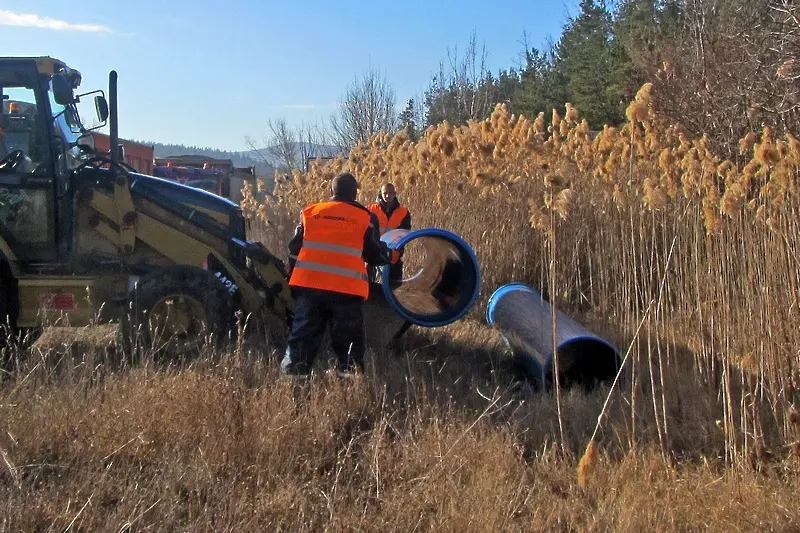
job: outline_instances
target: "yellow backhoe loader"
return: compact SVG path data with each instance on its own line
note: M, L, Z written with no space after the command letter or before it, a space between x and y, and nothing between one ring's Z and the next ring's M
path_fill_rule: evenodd
M224 336L231 325L235 308L257 316L278 343L285 333L293 305L281 262L263 247L246 239L243 213L237 205L207 192L137 173L124 166L117 150L101 155L80 142L87 134L79 115L79 102L93 99L100 127L109 121L112 147L118 147L116 73L111 71L108 101L101 90L77 95L81 74L55 58L34 58L0 58L0 97L3 103L0 124L0 314L13 328L34 328L55 317L72 326L132 318L135 324L149 326L139 330L146 342L157 342L156 334L193 343L208 335Z
M50 57L31 58L0 58L0 97L3 103L0 118L0 315L11 328L36 328L55 318L75 328L98 322L120 321L127 344L136 339L156 347L169 341L195 345L209 338L226 338L238 310L279 346L285 341L294 306L282 262L262 245L247 239L245 219L239 206L211 193L133 171L120 158L117 113L117 73L109 72L108 100L103 90L80 94L81 73ZM389 337L406 329L418 314L398 313L402 303L388 305L383 295L388 289L375 286L375 308L367 312L368 324L378 324ZM451 319L459 319L476 300L478 277L477 267L471 254L464 269L455 271L467 284L445 282L460 298L459 309L447 310ZM89 103L100 127L109 126L111 153L99 153L83 142L91 131L81 121ZM466 254L446 261L459 262L472 253Z

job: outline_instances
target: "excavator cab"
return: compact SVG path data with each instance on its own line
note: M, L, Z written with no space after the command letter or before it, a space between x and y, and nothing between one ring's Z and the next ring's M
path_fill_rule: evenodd
M0 312L5 323L31 325L39 311L25 308L21 300L30 296L32 287L43 280L36 277L68 273L72 249L74 208L70 193L71 172L79 166L81 151L76 142L83 132L77 112L73 91L79 84L80 74L58 61L48 58L0 58L0 97L2 104L0 119L0 291Z
M0 234L22 264L31 261L53 261L57 258L55 222L53 218L55 195L52 185L54 176L46 157L50 152L44 130L46 124L38 110L45 109L43 95L37 90L35 73L23 68L0 69L0 94L2 98L2 114L0 118Z
M72 205L63 193L69 190L70 172L80 164L80 151L75 141L83 132L74 104L74 97L64 95L70 94L81 75L55 60L13 60L0 58L0 97L2 101L2 114L0 118L0 235L4 242L1 248L3 260L13 262L14 269L21 273L59 270L58 266L68 262L71 240Z

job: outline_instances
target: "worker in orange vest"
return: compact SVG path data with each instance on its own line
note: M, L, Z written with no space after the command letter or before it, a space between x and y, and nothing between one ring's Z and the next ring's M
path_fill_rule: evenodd
M289 283L295 296L295 312L285 356L281 364L282 373L290 375L306 375L310 373L326 327L330 321L331 345L338 359L337 372L342 375L362 371L365 347L363 317L363 303L369 295L367 265L394 264L400 259L401 253L391 249L379 239L379 224L376 216L356 201L358 182L352 174L345 173L337 176L332 182L330 201L308 205L301 213L301 221L288 245L290 274Z
M388 231L396 229L411 230L411 216L409 210L400 204L397 198L395 186L391 183L386 183L381 188L375 203L369 204L368 209L377 216L380 227L380 235L382 236ZM390 280L394 283L399 283L402 278L403 265L401 260L390 267ZM370 280L374 280L377 272L377 268L370 268Z

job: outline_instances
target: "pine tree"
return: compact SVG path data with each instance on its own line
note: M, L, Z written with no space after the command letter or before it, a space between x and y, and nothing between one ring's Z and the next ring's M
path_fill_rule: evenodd
M411 141L417 141L420 135L420 131L416 116L416 104L414 98L408 100L406 106L399 116L400 130L405 130Z
M612 18L603 1L581 0L580 5L581 13L567 25L557 48L556 69L560 71L566 81L567 96L593 128L600 128L604 124L615 124L621 122L624 118L620 104L621 95L613 82L614 53L612 43Z
M520 86L512 98L512 107L515 111L533 119L541 112L548 114L555 108L563 111L564 105L568 98L566 88L566 82L561 71L556 68L554 50L543 52L535 48L525 51L526 65L520 76Z

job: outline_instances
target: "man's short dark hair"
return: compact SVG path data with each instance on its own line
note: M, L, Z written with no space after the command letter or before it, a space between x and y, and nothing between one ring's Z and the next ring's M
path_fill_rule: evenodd
M354 201L357 196L358 183L355 177L350 173L342 173L334 178L331 185L331 189L334 196L346 200Z

